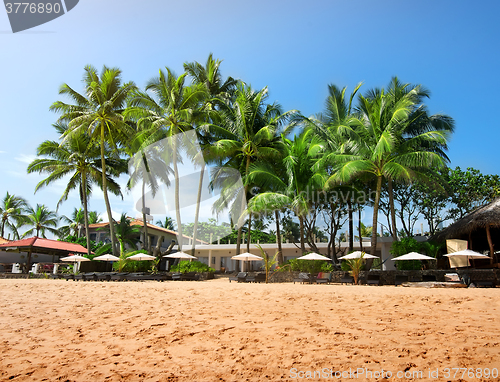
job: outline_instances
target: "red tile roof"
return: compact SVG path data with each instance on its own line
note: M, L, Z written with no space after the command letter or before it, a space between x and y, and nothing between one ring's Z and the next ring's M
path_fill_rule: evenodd
M29 238L8 242L0 245L0 249L9 247L24 248L33 247L33 249L37 248L42 249L49 249L61 251L81 253L87 253L87 249L84 247L78 244L61 241L36 237Z

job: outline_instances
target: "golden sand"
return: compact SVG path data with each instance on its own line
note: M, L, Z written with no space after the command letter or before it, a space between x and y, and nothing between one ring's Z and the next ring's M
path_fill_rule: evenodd
M486 369L500 371L500 289L438 289L362 286L228 283L227 279L196 282L81 282L39 279L35 280L0 280L0 381L183 381L344 380L397 381L488 381L500 378L485 378ZM474 377L461 378L464 369L457 371L452 368L474 369Z

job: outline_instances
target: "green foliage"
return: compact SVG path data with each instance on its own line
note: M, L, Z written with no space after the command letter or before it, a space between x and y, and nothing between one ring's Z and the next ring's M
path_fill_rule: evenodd
M393 243L391 247L390 252L394 258L411 252L415 252L420 253L422 248L421 243L418 243L414 238L410 237L405 237L400 240ZM420 270L422 266L421 260L406 260L404 261L397 261L396 266L398 270Z
M259 245L257 245L261 253L261 255L264 259L264 267L266 275L266 283L268 283L269 277L269 273L271 269L277 262L277 257L279 253L277 251L273 258L270 258L266 251L264 251L262 247Z
M66 236L63 240L59 239L58 241L62 241L71 243L75 243L83 246L84 247L88 246L87 245L86 237L82 237L78 238L79 237L72 235L68 235L70 236ZM98 251L101 247L105 246L104 242L97 242L90 240L91 251L94 252ZM103 254L106 252L103 252L99 254L96 253L90 257L89 258L93 259L93 257L95 257L101 254ZM110 251L110 247L109 245L109 249Z
M181 261L180 263L176 265L171 267L171 271L174 272L186 273L191 272L195 272L199 273L206 272L214 273L215 271L216 270L203 263L199 261Z
M354 279L354 283L357 285L359 282L359 275L364 266L365 259L364 258L364 253L361 257L353 259L349 259L345 261L349 269L350 274L352 275Z
M121 255L119 261L113 263L113 269L122 272L147 272L151 267L151 261L137 261L129 260L128 257L132 256L139 253L147 254L147 250L138 250L136 251L132 251Z
M315 274L321 272L331 272L334 270L332 264L323 260L307 260L291 259L286 262L283 266L289 265L291 271L305 272Z

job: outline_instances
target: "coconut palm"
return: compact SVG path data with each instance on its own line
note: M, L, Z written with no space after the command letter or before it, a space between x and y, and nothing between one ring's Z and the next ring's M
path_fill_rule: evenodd
M175 220L169 217L165 217L165 219L164 221L158 220L156 223L156 225L163 228L175 231L176 227L175 229L176 223L175 225Z
M96 224L102 222L103 220L100 216L100 214L96 211L90 211L88 214L88 218L89 224Z
M121 70L117 68L110 68L103 66L100 76L95 68L89 65L85 67L85 73L83 79L85 86L85 91L83 95L75 91L68 84L63 84L58 93L67 96L76 104L67 104L58 100L51 106L51 110L62 113L59 120L69 122L68 129L63 138L63 142L70 138L74 134L81 134L86 131L92 142L98 142L100 146L102 186L107 213L109 222L113 222L112 214L108 196L108 169L106 159L112 153L115 159L119 159L119 147L127 143L134 134L134 130L124 121L123 112L127 98L135 88L134 83L130 82L121 84ZM113 224L110 224L110 232L113 254L116 254L116 239Z
M268 94L267 87L257 92L240 83L237 87L233 102L224 104L218 112L218 121L214 123L207 123L200 127L204 131L212 135L217 140L210 148L210 155L217 159L218 164L213 173L213 186L230 191L221 194L220 204L216 203L214 207L219 208L226 205L229 200L246 200L251 185L246 177L249 173L250 164L259 161L276 159L281 157L278 138L280 134L280 129L294 111L283 113L279 104L265 104ZM234 184L223 184L228 181L226 173L227 169L238 170L244 181L244 186L237 190L233 188ZM240 253L242 230L242 224L239 224L237 240L236 254ZM236 214L242 221L241 211ZM251 222L249 217L249 228Z
M60 219L57 216L56 212L49 210L45 205L41 204L37 204L35 208L28 206L26 209L26 219L23 225L32 227L21 236L25 237L35 234L33 236L46 238L46 233L47 231L55 235L59 233L56 228Z
M6 227L10 229L13 233L15 239L19 239L19 234L17 229L21 223L25 220L25 216L24 212L28 205L27 201L23 198L7 192L0 205L1 227L0 237L4 237Z
M99 145L93 143L91 138L86 131L81 130L67 136L61 143L54 141L43 141L36 150L38 158L31 162L27 169L28 173L38 172L48 174L48 176L37 184L35 193L42 188L62 179L69 177L66 187L57 205L57 209L67 199L70 192L75 189L79 191L83 212L77 222L74 221L77 217L75 208L73 219L61 218L68 222L83 223L85 227L88 254L90 255L90 246L88 212L88 201L92 192L92 186L96 184L102 188L102 180L101 151ZM105 154L105 165L108 169L106 180L108 190L116 195L121 195L120 186L112 179L111 174L116 175L127 171L127 162L121 159L109 156L109 151L106 147ZM70 129L65 122L53 125L60 136L65 136Z
M305 243L304 220L310 209L312 196L316 191L321 190L327 178L323 169L313 170L314 166L325 147L325 143L316 135L313 129L306 129L300 136L296 136L293 141L283 137L283 160L284 172L277 172L265 165L257 165L253 166L249 175L249 180L259 180L261 184L270 185L276 191L259 193L249 201L249 210L254 211L273 210L286 207L291 208L299 219L301 250L305 253Z
M348 182L362 174L371 174L376 180L376 189L373 213L373 225L371 245L371 254L375 255L377 238L378 211L383 178L401 181L410 181L415 177L418 170L427 167L438 168L444 166L443 158L435 152L425 150L421 142L428 141L430 145L441 145L446 143L446 134L436 131L419 134L404 141L399 140L400 132L408 123L408 118L412 112L415 104L415 100L410 91L409 97L403 97L396 101L392 100L390 95L381 90L371 93L368 97L359 96L359 109L364 126L337 132L347 137L350 144L337 151L327 155L322 159L323 164L328 163L335 166L335 170L324 185L328 188L339 183Z
M74 209L70 217L63 215L60 220L66 222L67 225L59 228L59 230L61 237L65 237L71 235L78 237L81 237L81 229L85 224L84 210L81 208L74 208Z
M210 115L218 116L210 111L219 110L219 106L225 102L228 102L232 97L237 84L236 80L230 77L223 81L222 76L219 69L221 62L220 60L214 60L211 52L204 67L199 62L187 63L184 64L184 69L192 79L193 83L204 86L206 91L206 99L201 106L206 112L200 116L205 123L211 122ZM195 252L198 230L199 211L201 203L201 199L204 175L205 171L205 156L207 156L207 149L213 143L213 139L209 134L205 134L200 130L196 128L198 140L202 148L200 152L196 152L191 155L193 163L198 163L200 168L200 173L193 232L193 241L191 253L194 257Z
M138 121L138 126L142 133L147 138L142 141L144 147L169 137L169 141L162 141L169 147L165 147L165 163L172 163L175 179L175 186L174 196L176 211L176 220L178 224L179 243L178 244L179 250L182 250L182 227L180 213L179 190L179 173L178 169L179 153L182 143L182 133L193 129L193 122L200 105L206 94L204 87L200 85L185 86L186 72L178 77L167 67L166 72L159 70L159 76L148 82L145 90L152 92L152 96L145 92L136 91L130 101L127 111L127 116Z

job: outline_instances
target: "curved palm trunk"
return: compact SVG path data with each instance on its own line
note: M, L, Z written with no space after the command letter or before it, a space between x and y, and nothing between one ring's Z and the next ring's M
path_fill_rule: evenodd
M388 178L388 189L389 201L391 218L392 232L392 236L394 241L397 241L398 239L396 225L396 218L394 202L392 179Z
M142 191L142 214L143 218L144 238L144 247L148 252L149 255L151 255L151 249L149 245L149 241L148 230L146 215L145 194L145 181L143 176Z
M197 233L199 216L199 212L201 200L201 196L202 190L205 166L204 163L200 172L199 186L198 187L197 202L195 216L194 224L193 241L191 255L194 256L195 254L195 250L197 237Z
M277 255L279 265L282 265L284 261L283 256L281 241L280 226L280 222L279 211L275 210L276 230L276 237L278 249L278 257Z
M377 178L377 182L376 195L373 210L372 232L371 241L371 247L370 254L374 256L375 256L376 249L377 243L377 236L378 214L379 206L382 184L382 176L378 176Z
M180 212L179 191L179 176L177 162L177 134L173 136L173 162L175 182L174 188L175 186L174 197L175 201L176 213L178 237L178 250L182 252L182 244L183 240L182 227Z
M88 217L88 205L87 201L86 184L86 175L84 172L82 175L82 181L81 185L82 189L82 195L83 199L82 202L84 210L84 218L85 230L87 246L87 254L89 257L91 253L90 242L89 224Z
M116 252L117 250L116 245L116 241L114 222L109 201L107 190L106 168L105 161L105 156L104 145L105 141L104 130L104 126L101 126L101 156L102 178L102 186L104 198L105 203L109 222L111 240L112 248L112 254L116 256Z

